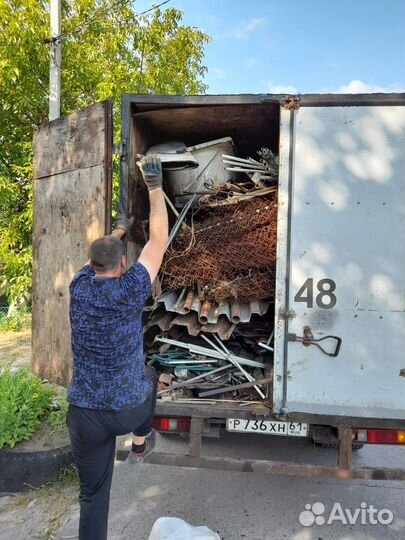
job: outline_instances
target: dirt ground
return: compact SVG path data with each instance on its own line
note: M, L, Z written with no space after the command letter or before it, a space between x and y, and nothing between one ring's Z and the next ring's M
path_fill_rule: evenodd
M0 333L0 367L9 363L21 365L26 363L28 366L31 359L31 330L22 330L24 331L16 332L12 331Z
M77 506L78 483L76 474L73 469L68 469L62 472L60 480L30 491L26 493L0 493L0 540L25 540L29 538L41 540L51 540L56 537L57 532L68 523L71 518L77 511ZM11 363L14 368L30 365L31 355L31 334L29 330L18 332L10 332L0 333L0 367Z

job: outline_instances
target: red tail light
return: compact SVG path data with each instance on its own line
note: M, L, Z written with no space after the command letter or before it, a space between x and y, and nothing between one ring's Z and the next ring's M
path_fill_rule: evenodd
M191 420L189 417L167 417L155 416L153 420L153 428L157 431L163 432L180 433L189 433Z
M357 429L359 430L352 430L355 435L355 440L359 442L371 444L389 444L400 445L405 444L405 431L399 430L377 429L367 429L369 430Z

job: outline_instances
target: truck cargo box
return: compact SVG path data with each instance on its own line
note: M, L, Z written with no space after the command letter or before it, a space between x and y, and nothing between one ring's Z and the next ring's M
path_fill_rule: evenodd
M224 386L242 384L243 400L238 400L239 391L199 398L196 386L189 395L172 395L173 400L158 400L157 415L168 430L172 426L191 433L191 457L199 457L202 433L226 422L229 430L237 432L240 420L247 420L242 431L279 429L279 435L312 435L317 427L332 428L342 444L339 465L349 467L352 439L367 441L367 428L376 441L405 441L405 151L405 94L283 96L279 95L191 96L124 95L122 99L122 140L116 148L120 155L120 211L136 219L126 241L128 262L135 262L147 238L148 196L136 164L137 157L155 145L176 140L191 148L205 148L220 140L232 141L227 148L234 158L261 160L256 152L264 147L278 156L277 192L251 198L276 205L274 272L268 283L273 293L255 299L235 299L203 308L207 298L198 286L191 296L186 286L175 291L154 289L161 312L189 300L198 314L198 328L186 327L191 344L195 344L203 333L219 357L210 369L230 363L230 354L247 359L247 373L257 379L253 362L261 362L259 392L246 380L233 360L235 379ZM95 238L111 231L112 156L112 104L106 101L40 128L35 135L34 186L33 369L38 374L65 385L69 382L71 365L68 311L68 284L87 257L87 248ZM229 338L237 327L253 321L265 327L267 340L249 351L233 349ZM189 211L201 195L204 182L193 190L165 184L171 207L178 212ZM153 354L174 350L172 345L151 341L145 333L147 362ZM215 336L201 329L204 323L217 326ZM180 222L169 208L171 229ZM197 464L173 456L172 464ZM371 478L374 473L367 471L352 477ZM155 335L167 339L167 330L157 330ZM150 322L151 310L145 314L145 330ZM385 478L404 478L403 471ZM329 474L344 477L335 469Z

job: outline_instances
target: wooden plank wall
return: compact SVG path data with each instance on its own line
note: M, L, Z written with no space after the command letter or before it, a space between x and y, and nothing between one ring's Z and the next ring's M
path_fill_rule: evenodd
M71 376L71 350L69 316L69 285L74 275L88 259L88 250L92 241L108 232L110 206L111 168L107 162L110 157L111 131L105 127L111 111L111 102L105 102L57 120L39 129L34 135L34 217L33 240L33 328L32 343L33 347L32 368L34 373L62 385L67 385Z

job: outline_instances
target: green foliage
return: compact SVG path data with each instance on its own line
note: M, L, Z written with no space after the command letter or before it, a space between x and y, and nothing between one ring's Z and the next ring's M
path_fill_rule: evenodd
M0 448L7 446L13 447L20 441L29 439L37 428L43 415L50 407L54 390L49 386L44 384L41 380L26 369L22 369L13 374L9 369L5 368L0 374Z
M164 10L157 8L145 15L135 13L134 3L129 0L76 0L62 2L62 113L66 114L109 97L115 98L115 136L119 136L119 101L122 93L144 93L191 94L202 93L207 89L202 80L206 69L202 63L205 44L209 41L208 36L198 29L182 25L182 12L173 8ZM32 180L32 129L48 121L49 46L49 2L44 0L0 0L0 257L0 289L7 283L11 285L6 292L12 300L20 298L30 289L31 280Z
M14 312L11 316L7 317L7 310L0 310L0 332L17 331L25 330L31 328L31 324L32 316L30 311L24 308L20 308Z
M47 421L50 426L53 433L57 432L66 431L66 417L68 409L68 403L65 395L60 395L57 400L56 407L52 410L50 412L48 416Z

